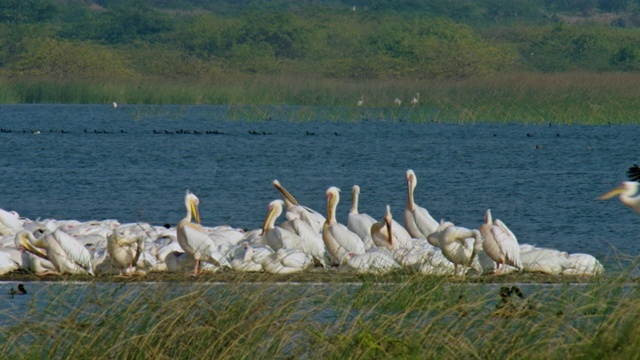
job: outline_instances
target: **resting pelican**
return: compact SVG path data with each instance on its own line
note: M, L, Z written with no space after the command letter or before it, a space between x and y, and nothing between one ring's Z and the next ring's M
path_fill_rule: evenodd
M417 178L413 170L409 169L406 173L407 189L408 190L406 208L404 214L404 219L406 228L412 238L421 238L428 239L429 235L436 231L439 226L438 222L433 218L425 208L416 205L414 201L414 191L417 184ZM435 243L430 244L434 246L439 246Z
M278 274L287 274L299 272L304 270L312 264L312 258L307 254L297 249L280 249L275 252L267 246L262 248L256 248L253 257L253 261L262 265L262 267L265 272Z
M362 239L365 244L365 248L369 248L374 245L371 239L371 226L376 223L375 219L369 215L364 213L359 213L358 208L360 191L360 187L358 185L354 185L352 189L352 205L348 215L347 224L348 229L357 234Z
M116 229L107 236L107 250L113 263L122 277L123 271L129 275L133 274L141 255L144 251L144 236L140 234L136 234L126 233L120 229Z
M479 264L475 261L477 252L482 249L482 236L478 230L472 230L461 227L454 226L452 223L442 220L436 232L432 233L428 238L429 243L437 242L444 256L454 264L455 272L458 275L458 265L462 265L464 275L464 270L468 265L480 272L481 272Z
M322 238L304 222L298 218L287 221L287 228L275 226L276 219L282 214L284 202L281 200L274 200L269 205L267 215L262 230L263 241L274 250L285 249L297 249L302 251L309 255L324 266L325 248Z
M498 219L492 221L491 211L489 208L485 214L485 223L481 225L479 229L483 238L482 247L485 252L497 265L495 272L497 274L503 274L505 271L505 265L509 265L522 270L522 265L520 259L520 247L514 234Z
M262 265L258 263L253 260L253 256L255 252L253 247L247 242L244 242L240 245L238 245L232 250L233 254L233 258L230 264L232 268L236 271L249 272L259 272L263 270Z
M337 222L335 213L339 200L339 189L336 187L331 187L326 190L327 206L327 217L322 229L322 235L324 243L328 253L332 256L335 264L339 263L346 253L352 252L355 254L360 254L365 253L364 244L358 235L352 232L344 225Z
M563 276L564 275L594 276L602 274L604 272L604 268L600 262L593 256L589 254L577 253L573 254L569 254L568 259L570 263L570 266L562 271Z
M19 269L20 265L12 256L10 252L4 250L0 250L0 275L4 275Z
M376 246L386 248L390 250L407 249L411 249L413 246L411 236L402 229L400 225L394 222L391 214L390 205L387 205L385 214L382 220L373 224L371 227L371 237Z
M571 263L568 258L569 257L568 253L559 251L554 249L540 248L534 247L530 249L527 247L521 247L521 260L524 272L536 272L554 275L559 275L566 269L571 268ZM525 249L528 251L523 251Z
M19 216L15 211L10 212L0 208L0 236L6 236L15 234L23 229L22 223L20 221Z
M286 217L289 221L295 218L299 218L309 224L313 229L319 233L322 229L322 226L325 220L324 216L314 210L304 206L301 206L297 200L282 186L278 180L273 180L273 186L282 194L287 210Z
M373 251L360 254L355 254L350 252L345 254L342 260L342 264L343 268L355 270L358 273L384 274L394 269L400 268L400 265L390 256L388 252L378 251Z
M638 214L640 215L640 195L637 195L639 183L635 181L624 181L616 188L598 197L599 200L606 200L618 195L620 202L634 210Z
M627 175L629 179L629 180L639 182L640 180L640 168L637 164L633 164L627 171Z
M217 246L200 224L200 217L198 208L199 204L199 199L191 192L187 191L185 197L186 216L178 223L177 230L177 236L178 242L184 251L195 259L194 275L200 275L200 261L209 262L222 267L230 267L230 265L223 255L218 251ZM192 216L196 220L196 224L191 222Z
M36 238L29 232L24 230L16 234L16 245L22 251L28 251L39 257L49 260L55 266L56 271L45 272L45 274L87 274L94 275L91 260L91 256L89 252L83 245L70 235L56 228L52 221L46 224L46 230L41 234L40 238ZM44 249L46 254L42 253L39 249Z

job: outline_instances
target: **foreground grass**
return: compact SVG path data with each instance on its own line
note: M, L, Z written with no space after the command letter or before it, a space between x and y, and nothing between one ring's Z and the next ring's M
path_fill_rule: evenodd
M196 81L189 80L139 79L116 81L51 81L36 79L6 79L0 82L0 103L110 103L114 101L131 104L204 104L251 105L248 118L258 118L265 112L259 106L272 105L297 105L304 108L294 117L304 119L309 117L304 107L313 106L342 107L350 110L328 115L330 120L399 118L419 122L517 122L539 124L634 124L638 122L636 113L640 103L640 74L624 73L570 73L548 74L519 73L496 75L459 80L419 80L351 81L290 75L282 76L239 78L220 78ZM420 92L420 103L414 107L408 107L410 100ZM362 97L365 105L358 109L355 102ZM393 102L396 97L404 102L399 108Z
M11 358L107 358L156 359L225 358L365 358L526 358L530 359L637 358L640 344L640 299L635 285L625 277L602 277L576 284L580 279L563 279L548 277L482 277L463 280L446 277L429 277L403 272L379 277L337 273L322 278L313 271L300 274L278 277L262 274L212 274L193 279L187 275L159 275L129 282L106 283L99 279L69 277L64 279L87 281L78 283L41 283L41 290L6 300L0 330L0 351ZM500 286L515 284L522 288L527 300L498 310ZM29 289L37 286L27 283Z

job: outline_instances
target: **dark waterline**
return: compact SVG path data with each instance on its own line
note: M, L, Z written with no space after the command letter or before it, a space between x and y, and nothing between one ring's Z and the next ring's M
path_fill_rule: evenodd
M623 180L626 168L638 160L639 126L548 126L483 124L463 125L403 122L402 113L384 120L354 120L354 112L339 109L283 107L248 108L220 106L120 106L116 109L108 105L0 105L0 130L0 150L0 208L18 211L23 217L88 220L114 218L123 223L139 221L175 225L184 215L183 195L187 188L199 195L204 225L228 224L242 228L258 228L265 217L268 202L280 196L270 183L277 178L305 205L325 213L325 190L332 185L343 189L338 211L339 221L346 222L352 184L359 184L362 189L360 210L378 218L384 214L384 205L390 204L394 216L401 224L406 195L405 171L411 167L417 174L416 203L427 208L436 219L443 218L470 229L481 225L487 207L513 230L520 242L551 247L570 252L587 252L603 259L619 252L635 257L640 252L637 235L640 218L616 200L604 202L594 199ZM377 110L368 109L355 118L374 118Z

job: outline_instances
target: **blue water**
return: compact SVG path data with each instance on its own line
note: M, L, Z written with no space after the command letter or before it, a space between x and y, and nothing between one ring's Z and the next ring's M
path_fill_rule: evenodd
M0 208L17 211L23 217L89 220L115 218L122 222L142 221L160 225L167 223L174 225L184 216L184 192L189 188L199 197L203 224L210 226L225 224L243 228L258 228L264 219L269 201L280 197L270 183L277 178L303 204L325 213L325 190L332 185L343 189L337 219L345 223L350 203L350 188L356 183L362 188L360 210L378 218L383 216L385 204L390 204L394 217L401 223L406 197L405 171L411 167L419 178L415 197L417 204L427 208L436 219L443 218L470 229L481 225L487 207L513 230L519 241L574 252L587 252L604 259L618 252L636 257L640 252L638 233L640 218L616 200L599 201L595 198L624 180L627 167L640 160L637 152L640 126L580 126L415 124L395 118L372 120L378 110L368 109L354 119L353 113L339 109L283 107L250 108L219 106L120 106L116 109L107 105L0 105L0 128L13 132L0 134ZM201 135L175 133L178 129L202 131Z

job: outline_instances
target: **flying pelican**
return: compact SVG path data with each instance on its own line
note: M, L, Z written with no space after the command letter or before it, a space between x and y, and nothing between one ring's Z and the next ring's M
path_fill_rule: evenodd
M89 251L78 241L73 237L55 227L54 223L48 222L39 238L35 238L32 233L24 230L16 234L16 245L22 251L28 251L39 257L50 261L55 267L56 271L45 272L44 274L87 274L94 275ZM38 249L45 249L45 254Z
M200 275L200 261L210 262L221 267L230 267L230 265L223 255L218 251L217 246L200 224L200 217L198 208L199 204L199 199L191 192L187 191L185 197L186 216L178 223L177 230L177 236L178 242L184 251L195 259L194 275ZM191 222L192 217L195 219L196 223Z
M354 185L352 189L352 204L347 221L347 228L358 235L363 241L365 245L365 248L369 248L374 245L371 239L371 226L376 223L375 219L369 215L364 213L359 213L358 208L360 191L360 187L358 185Z
M411 100L411 106L416 106L418 104L420 96L419 92L417 92L415 97Z
M503 274L505 270L505 266L509 265L522 270L522 265L520 259L520 247L514 234L498 219L492 221L491 211L489 208L485 214L485 223L481 225L479 229L483 239L482 247L485 252L497 265L495 272L497 274Z
M620 202L634 210L638 214L640 215L640 195L636 195L638 191L638 187L639 183L635 181L624 181L616 188L598 197L599 200L606 200L618 195Z
M478 251L482 249L482 236L478 230L472 230L461 227L454 226L451 222L446 222L442 219L437 231L429 235L428 240L431 244L437 242L444 256L454 264L455 272L458 275L458 265L463 265L463 275L465 267L470 266L480 272L481 270L476 260L476 255Z
M362 107L364 103L364 99L362 95L361 97L357 102L357 106L361 107L361 105Z
M413 245L411 237L406 231L402 231L401 226L394 222L391 214L390 205L387 205L385 214L382 220L373 224L371 227L371 237L373 241L377 246L385 248L389 250L407 249L411 249Z
M412 238L421 238L428 239L429 235L437 230L440 224L429 214L428 210L415 204L414 199L414 191L417 184L417 178L413 170L409 169L406 173L407 189L408 190L406 207L404 214L404 220L406 228ZM430 243L434 246L440 246L436 243Z
M339 200L339 189L336 187L331 187L326 190L327 206L327 217L322 229L322 235L324 243L328 253L333 257L334 263L338 264L345 254L351 252L355 254L360 254L365 253L364 244L358 235L352 232L344 225L337 222L335 213Z
M282 214L284 202L281 200L274 200L269 205L267 214L262 231L263 241L274 250L285 249L297 249L307 254L324 266L325 248L322 238L304 222L298 218L287 221L287 227L275 226L276 219Z
M627 171L627 175L629 179L629 180L639 182L640 180L640 167L636 164L632 165Z
M282 194L287 209L286 216L288 220L292 220L294 218L299 218L307 223L315 230L319 233L322 229L322 226L325 221L324 216L314 210L304 206L301 206L297 200L284 188L278 180L273 180L273 186Z
M402 102L399 98L396 97L394 101L394 103L396 106L400 106Z
M23 229L22 223L20 221L19 216L16 212L12 211L10 212L0 208L0 236L6 236L15 234Z
M123 271L128 275L133 274L141 255L144 251L144 236L141 234L135 234L127 233L118 229L116 229L107 236L107 250L114 265L119 271L121 277L123 275Z

